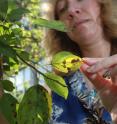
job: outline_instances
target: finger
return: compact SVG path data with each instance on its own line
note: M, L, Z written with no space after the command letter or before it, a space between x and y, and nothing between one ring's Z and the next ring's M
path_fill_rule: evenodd
M108 69L105 69L96 73L93 73L87 72L87 70L90 66L84 63L83 65L82 63L82 67L81 65L80 69L90 80L91 81L92 81L95 86L98 90L104 87L106 87L104 86L108 83L111 83L109 82L108 82L106 78L105 80L103 76L104 74L107 70ZM95 62L95 59L94 60Z
M84 63L84 65L83 63L81 67L80 68L81 72L83 72L89 79L89 77L93 79L94 77L95 79L96 74L89 73L87 72L87 68L90 66L88 65Z
M111 79L112 81L112 83L117 84L117 65L116 67L108 69L104 69L95 73L90 73L92 74L96 74L96 73L106 79Z
M105 75L108 70L106 69L103 70L98 72L99 73L93 73L87 72L87 70L90 66L86 64L88 63L84 64L86 63L82 64L82 67L81 65L80 70L84 73L86 73L84 74L88 76L86 77L91 77L89 78L94 79L97 74L100 76L103 76L101 77L105 78L109 75Z
M85 58L82 58L84 63L89 64L87 65L92 65L98 62L99 61L100 61L104 58L89 58L83 57Z
M87 72L87 69L89 66L85 64L82 64L84 65L80 67L82 68L80 68L82 72L86 75L96 88L97 89L99 90L103 88L104 86L105 88L105 84L106 86L108 82L109 83L107 80L102 77L103 73L101 71L98 75L98 73L91 73ZM100 73L101 73L101 74L100 75Z
M87 71L90 67L89 63L85 63L81 65L80 69L84 72L91 73L92 75L97 73L97 72L95 73L89 72ZM106 69L102 69L104 70L99 71L98 70L98 74L103 77L105 77L106 77L105 73L109 70ZM89 61L89 59L94 61L91 62L90 60L90 65L92 62L92 64L100 60L100 59L98 60L94 58L93 59L87 58L85 59ZM103 59L101 59L101 60L102 60ZM104 76L104 75L105 75L105 76Z
M104 59L101 60L103 61L99 61L93 65L89 68L86 70L89 72L95 73L96 72L100 71L100 70L109 68L116 65L117 63L117 59L116 61L117 58L114 56L110 56L112 57L108 57Z
M80 68L82 71L86 71L89 66L87 63L83 63Z
M97 73L101 76L106 79L111 79L111 70L109 69L104 69L98 72L95 73Z

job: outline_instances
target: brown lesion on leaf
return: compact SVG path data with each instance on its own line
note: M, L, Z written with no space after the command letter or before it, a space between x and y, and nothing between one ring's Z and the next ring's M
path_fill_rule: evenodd
M64 68L66 68L66 65L63 65Z
M66 63L65 59L62 63L65 65Z
M80 60L78 59L74 59L70 62L73 63L80 62Z
M71 68L68 67L67 69L69 74L71 72Z

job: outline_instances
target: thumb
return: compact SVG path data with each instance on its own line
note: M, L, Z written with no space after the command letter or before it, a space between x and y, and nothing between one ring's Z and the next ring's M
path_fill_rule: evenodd
M89 66L90 65L87 65L86 63L82 65L80 69L87 77L95 87L98 91L106 87L108 86L106 85L110 86L111 85L111 81L108 80L104 78L100 75L97 73L91 73L87 71L87 70Z

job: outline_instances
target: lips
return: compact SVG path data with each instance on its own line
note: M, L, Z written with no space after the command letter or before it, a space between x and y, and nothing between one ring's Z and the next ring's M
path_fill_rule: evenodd
M75 28L79 26L84 23L88 22L90 20L86 19L81 19L83 20L80 20L74 23L73 28Z
M89 20L82 20L78 22L77 25L79 25L88 21Z

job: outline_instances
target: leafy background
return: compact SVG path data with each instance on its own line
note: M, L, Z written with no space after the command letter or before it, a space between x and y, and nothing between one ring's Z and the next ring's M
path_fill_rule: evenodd
M44 87L38 84L39 78L36 74L42 75L50 88L63 97L67 99L68 91L67 87L63 78L50 72L46 73L46 74L37 69L37 65L40 66L38 63L45 54L44 50L41 46L41 42L43 37L43 31L42 27L53 29L66 32L67 30L63 23L53 20L54 21L49 21L45 19L40 18L41 16L41 0L0 0L0 123L5 124L3 123L10 124L27 124L25 123L32 124L47 124L49 120L51 111L52 100L50 95ZM17 91L16 87L14 87L14 83L9 80L9 77L15 75L19 73L21 69L25 68L27 66L31 68L35 76L33 86L27 87L24 95ZM1 121L5 120L5 122Z

